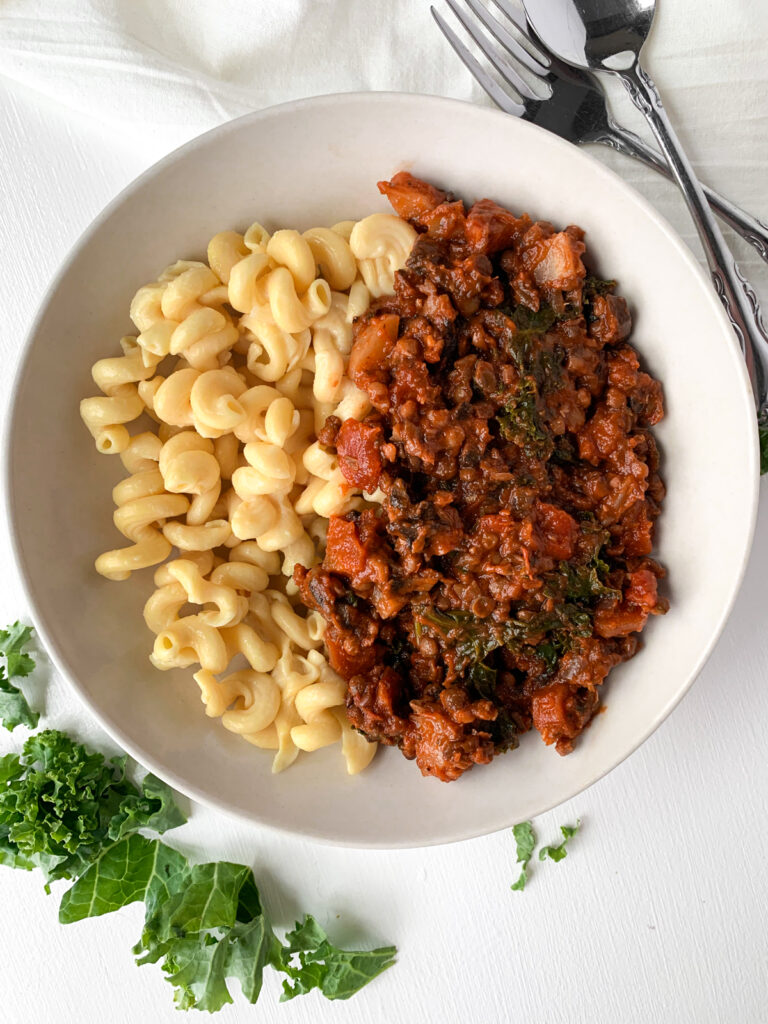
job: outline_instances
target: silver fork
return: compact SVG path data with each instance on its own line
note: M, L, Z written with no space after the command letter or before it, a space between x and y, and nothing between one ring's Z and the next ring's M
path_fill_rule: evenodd
M632 157L671 179L672 175L662 156L632 132L616 123L609 112L604 91L595 76L566 64L549 52L520 12L507 0L492 0L508 22L512 24L526 40L526 49L507 27L476 0L464 0L476 20L459 5L458 0L446 0L449 8L512 92L502 88L464 45L432 5L431 12L439 28L460 59L487 94L505 112L532 122L575 144L601 143ZM761 257L768 263L768 226L707 186L703 186L708 201L717 214L757 250ZM523 67L549 88L549 96L543 97L534 91L519 71ZM482 25L499 45L495 46L479 25Z

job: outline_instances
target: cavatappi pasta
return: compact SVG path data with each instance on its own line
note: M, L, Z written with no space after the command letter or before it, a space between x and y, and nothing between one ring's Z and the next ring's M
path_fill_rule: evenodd
M371 405L346 375L354 318L366 311L371 297L391 292L394 272L403 265L416 235L412 227L395 215L378 214L300 233L284 229L271 234L257 222L245 232L222 231L208 242L207 262L179 260L136 293L129 311L137 333L121 340L122 355L98 360L91 372L102 395L82 399L80 413L101 453L119 456L128 475L113 490L115 525L128 543L98 556L95 569L109 580L127 580L135 570L154 567L154 589L145 604L144 620L155 637L150 659L159 670L192 667L206 713L255 746L274 750L273 772L289 767L299 754L339 742L350 775L368 766L377 748L349 726L344 709L346 684L323 656L324 619L297 601L291 576L296 563L309 567L322 560L328 519L377 499L348 486L334 457L317 444L317 434L328 416L363 418Z

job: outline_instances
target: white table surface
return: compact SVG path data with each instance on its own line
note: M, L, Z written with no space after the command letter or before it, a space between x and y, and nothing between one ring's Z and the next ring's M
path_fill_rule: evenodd
M340 942L397 943L399 963L349 1003L326 1003L317 993L280 1006L277 977L269 975L257 1009L238 999L218 1016L223 1021L455 1024L510 1022L768 1022L768 813L768 651L764 627L768 600L768 506L763 502L749 568L736 607L715 652L683 704L641 749L600 783L536 823L541 837L554 840L558 825L581 816L584 825L565 862L540 866L523 894L509 891L518 870L510 832L444 848L398 852L345 851L273 835L194 805L189 824L174 834L174 842L199 859L229 858L253 864L268 910L280 930L310 909ZM14 369L36 306L59 262L88 222L123 186L171 147L158 129L116 131L0 77L0 355L0 406L6 407ZM647 57L701 177L766 219L768 152L768 12L757 0L665 0ZM135 967L129 950L141 927L141 907L64 928L57 924L57 898L46 898L37 875L0 869L0 1017L8 1024L156 1024L179 1020L158 966ZM42 657L33 695L45 695L49 723L111 747ZM698 252L692 228L674 188L616 153L592 150L654 202ZM26 615L4 523L0 529L0 622ZM768 307L768 268L740 241L734 247ZM6 750L23 730L0 736L0 750ZM432 91L429 68L418 88ZM434 53L450 60L436 37ZM627 100L617 95L617 109L627 113Z

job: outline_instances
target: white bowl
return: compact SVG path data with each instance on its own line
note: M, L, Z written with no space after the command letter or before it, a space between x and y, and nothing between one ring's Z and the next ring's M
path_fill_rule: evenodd
M329 842L378 847L417 846L464 839L508 826L570 798L613 768L653 732L687 691L721 632L746 566L756 509L758 475L755 418L747 377L731 328L710 284L673 230L636 192L587 154L536 127L494 111L433 97L392 94L359 94L316 98L269 109L226 124L183 147L144 174L111 204L81 239L51 288L30 337L17 383L8 441L7 492L17 553L39 632L60 671L107 731L141 763L191 797L265 825ZM214 232L254 221L303 229L388 208L375 184L404 167L469 199L488 196L534 216L583 227L595 269L617 278L636 318L632 342L665 388L667 416L657 430L668 493L658 531L658 557L669 569L670 612L649 625L638 657L613 672L603 692L607 707L564 759L543 745L537 733L525 735L519 749L449 785L425 778L395 750L383 749L365 774L349 779L337 749L306 755L278 777L270 774L271 753L253 748L205 716L190 671L160 674L146 660L151 640L140 614L152 582L148 571L118 585L98 577L92 566L96 554L115 545L110 489L122 474L119 461L98 455L78 416L78 401L94 391L89 368L96 359L116 352L118 339L131 329L127 309L134 291L177 257L200 257Z

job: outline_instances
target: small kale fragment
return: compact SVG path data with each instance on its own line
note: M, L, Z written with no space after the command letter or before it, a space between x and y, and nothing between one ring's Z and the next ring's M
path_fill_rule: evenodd
M517 849L517 863L523 864L517 881L510 886L513 891L523 891L527 881L527 867L533 855L536 842L536 837L531 821L527 821L514 825L513 832Z
M11 732L17 725L23 725L30 729L34 729L38 725L39 714L31 710L24 694L5 677L4 671L0 666L0 720L5 728Z
M582 294L583 298L582 303L583 314L588 323L595 319L592 308L595 297L607 295L613 293L616 287L617 282L614 280L599 278L593 275L589 275L585 280L582 290Z
M620 591L605 584L604 580L609 570L608 564L601 559L596 558L586 565L573 565L564 562L560 564L560 571L564 577L563 595L569 600L578 602L589 601L599 598L608 598L619 599L621 595Z
M553 639L544 641L537 646L537 653L544 663L547 676L553 674L564 651L563 645Z
M4 630L0 630L0 652L6 659L8 677L27 677L35 667L35 663L30 654L24 652L24 647L30 642L33 631L33 627L22 624L18 620Z
M459 673L483 662L487 656L503 642L494 628L488 623L475 617L472 613L460 610L442 611L431 606L420 614L422 622L434 628L456 652L456 669Z
M25 696L10 680L17 678L27 677L36 665L31 655L25 652L24 648L30 641L33 630L31 626L26 626L17 621L4 630L0 630L0 655L5 658L6 666L0 666L0 721L8 731L12 731L17 725L24 725L31 729L36 728L40 714L31 710Z
M109 823L109 839L118 840L142 828L146 828L161 834L185 823L186 818L175 802L173 791L166 783L151 774L147 774L141 782L142 792L129 793L121 802L118 812Z
M585 279L582 291L587 296L592 297L596 295L604 295L612 293L615 289L617 284L616 280L610 279L602 279L594 275L590 275Z
M318 988L327 999L348 999L374 978L394 964L395 946L382 947L369 951L349 951L341 949L331 944L326 934L311 915L305 915L303 922L297 922L295 928L287 934L280 955L280 969L287 974L293 983L284 980L281 1002Z
M552 329L556 323L573 319L581 315L577 306L566 305L561 313L556 312L551 306L543 305L535 311L521 304L514 307L510 314L517 330L513 337L513 342L525 341L542 336Z
M542 304L537 311L519 303L512 312L512 319L519 333L527 331L535 332L542 334L551 328L557 320L557 315L551 307Z
M579 830L581 822L578 819L575 826L561 826L560 830L563 837L562 842L556 846L545 846L540 849L539 854L539 860L543 861L548 858L555 862L563 860L567 855L567 843L576 835Z
M497 680L497 670L489 666L483 661L471 665L468 672L468 676L473 685L478 696L482 699L489 700L493 700L494 692Z
M531 375L521 378L503 409L498 412L497 418L501 435L504 439L517 445L529 458L544 459L552 452L553 444L550 434L543 425L538 404L538 391L535 379Z

